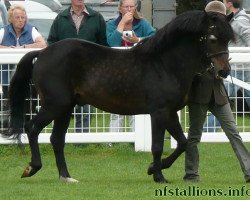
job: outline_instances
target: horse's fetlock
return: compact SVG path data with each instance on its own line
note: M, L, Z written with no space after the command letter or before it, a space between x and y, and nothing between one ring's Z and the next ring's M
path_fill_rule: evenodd
M32 168L33 169L36 171L38 171L42 168L42 164L34 164L30 163L30 165Z
M39 165L36 166L34 167L36 171L39 171L42 167L42 165L37 166Z
M154 172L154 165L155 164L151 163L148 168L147 174L150 175L152 175Z

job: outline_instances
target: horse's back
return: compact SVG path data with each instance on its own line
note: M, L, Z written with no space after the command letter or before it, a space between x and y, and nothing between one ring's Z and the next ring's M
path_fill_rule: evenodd
M140 69L135 69L134 66L135 59L130 50L119 50L106 47L82 40L68 39L56 43L48 47L40 53L39 57L34 66L33 75L33 80L38 91L42 97L48 97L48 99L56 98L56 96L63 96L65 102L73 101L77 104L91 104L102 109L112 111L111 107L115 107L113 112L119 112L122 110L131 110L131 105L128 103L124 103L124 108L120 108L122 104L117 102L126 97L128 101L128 97L132 95L128 93L133 92L134 97L133 101L135 101L138 94L132 90L135 88L134 82L137 81L140 86L141 79L138 79L138 75L141 77ZM65 100L66 96L69 99ZM99 98L103 99L101 102Z

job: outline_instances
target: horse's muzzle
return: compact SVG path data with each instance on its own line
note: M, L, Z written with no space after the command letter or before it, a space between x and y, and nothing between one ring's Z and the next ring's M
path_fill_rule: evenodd
M230 74L230 70L222 70L218 71L218 75L217 73L218 78L225 78L223 79L228 78L226 77Z
M229 54L225 53L226 54L222 54L212 57L211 59L214 66L215 72L216 77L221 78L227 78L227 77L230 73L231 67L229 61Z

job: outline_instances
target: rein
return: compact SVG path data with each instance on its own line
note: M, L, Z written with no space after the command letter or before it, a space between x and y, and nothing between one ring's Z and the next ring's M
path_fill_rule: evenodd
M208 67L201 72L198 72L194 75L197 76L202 76L207 72L213 69L214 67L213 63L211 62L212 63L208 66L210 67Z

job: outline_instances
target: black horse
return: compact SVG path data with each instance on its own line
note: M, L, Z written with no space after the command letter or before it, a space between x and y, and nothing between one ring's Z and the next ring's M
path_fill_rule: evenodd
M38 142L38 136L44 127L54 120L54 125L51 137L60 179L67 181L75 181L68 172L64 155L65 135L70 121L72 110L76 104L82 105L89 104L108 112L128 115L141 114L150 114L152 123L152 147L153 161L148 168L148 174L153 176L155 182L166 182L161 170L171 166L181 153L185 151L187 141L184 135L176 112L187 104L189 90L195 75L203 72L213 63L215 69L219 76L225 77L229 74L230 68L228 60L228 43L234 36L231 28L226 17L220 14L212 13L206 13L202 11L193 11L178 16L171 22L157 32L153 37L146 39L136 46L127 50L119 50L97 45L83 40L69 39L58 42L40 51L33 51L26 54L19 63L10 84L9 94L10 110L10 127L6 136L17 138L25 131L28 137L32 155L30 164L25 170L22 177L29 177L35 174L42 166ZM41 99L41 109L33 119L24 124L24 101L31 78ZM169 157L161 159L163 148L165 129L177 140L178 146Z

